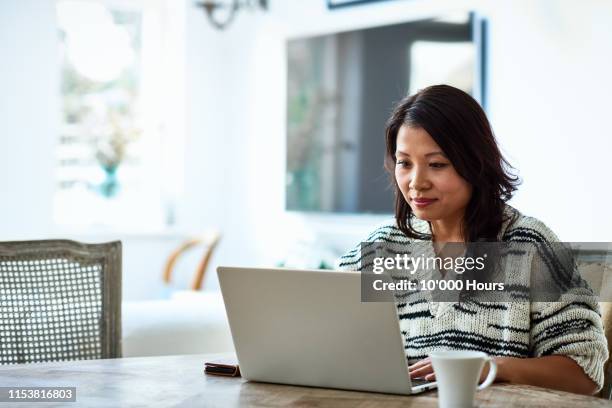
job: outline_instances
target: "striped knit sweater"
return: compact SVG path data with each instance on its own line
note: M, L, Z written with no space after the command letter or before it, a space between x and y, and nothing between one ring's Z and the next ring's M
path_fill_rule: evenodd
M467 303L447 302L434 302L421 299L413 302L396 302L401 331L404 338L405 351L409 365L424 358L432 351L443 349L466 349L483 351L493 356L536 357L551 355L564 355L575 360L588 376L601 388L604 380L604 364L608 357L607 341L603 332L600 310L597 302L578 302L561 298L559 302L471 302ZM507 204L505 214L509 216L498 237L498 241L521 242L558 242L556 235L539 220L523 215ZM404 235L393 220L376 228L364 242L418 242ZM360 271L361 261L360 244L337 261L336 269ZM416 219L412 226L420 232L431 233L429 223Z

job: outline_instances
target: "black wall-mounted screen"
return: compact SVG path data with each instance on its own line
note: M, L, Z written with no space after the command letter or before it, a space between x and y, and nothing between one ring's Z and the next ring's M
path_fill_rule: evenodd
M388 177L383 168L385 123L394 104L404 97L428 85L444 83L458 87L473 95L484 107L485 83L484 46L484 24L469 13L447 17L365 29L328 35L290 40L287 45L287 126L286 209L294 211L345 213L392 213L394 200Z

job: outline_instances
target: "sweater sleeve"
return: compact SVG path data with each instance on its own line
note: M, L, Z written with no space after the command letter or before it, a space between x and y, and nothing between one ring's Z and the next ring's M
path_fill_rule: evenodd
M588 377L601 389L604 381L604 365L608 357L607 339L604 334L600 309L596 297L586 283L584 284L574 267L573 259L555 234L542 221L529 217L522 217L521 222L509 234L510 241L530 242L536 248L531 266L532 286L535 280L541 282L535 288L553 288L554 299L535 298L530 304L530 356L535 357L554 355L563 355L572 359L580 366ZM555 282L571 283L567 290L553 284Z
M552 355L564 355L573 359L598 386L598 390L602 388L604 380L604 364L608 358L607 340L604 335L598 302L583 297L577 298L570 295L566 298L565 294L558 302L531 302L531 320L530 339L533 357L538 357Z
M334 265L334 269L338 270L353 271L359 271L361 268L361 242L359 244L342 256L336 260Z
M586 282L580 278L570 251L563 243L552 242L546 239L536 244L537 254L533 259L531 274L538 275L537 279L561 282L568 284L567 289L556 292L558 296L555 301L543 301L536 299L531 304L531 318L530 339L531 351L534 357L553 355L564 355L574 360L591 380L595 382L599 391L604 385L604 365L608 357L607 340L604 333L599 304L596 297ZM557 240L555 235L545 225L541 224L535 227L543 236Z
M403 242L408 242L408 240L405 236L395 225L395 221L387 221L375 228L363 241L359 243L352 249L335 261L334 268L337 270L356 271L360 271L362 266L363 257L367 256L366 254L362 254L362 248L370 243L379 242L390 242L394 243Z

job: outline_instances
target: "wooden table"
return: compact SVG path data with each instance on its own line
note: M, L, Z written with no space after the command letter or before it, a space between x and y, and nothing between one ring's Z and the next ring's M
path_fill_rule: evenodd
M0 386L32 387L53 386L72 386L77 388L77 401L60 404L46 403L0 403L0 407L9 406L23 408L27 406L106 407L152 406L221 407L359 407L367 408L384 407L437 407L437 393L433 390L417 396L403 396L248 382L241 378L232 378L203 375L203 362L221 357L217 355L183 355L177 356L126 358L122 359L34 364L15 366L0 366ZM554 408L560 406L583 407L611 407L612 403L603 399L527 386L497 384L477 394L477 406L503 407L518 406Z

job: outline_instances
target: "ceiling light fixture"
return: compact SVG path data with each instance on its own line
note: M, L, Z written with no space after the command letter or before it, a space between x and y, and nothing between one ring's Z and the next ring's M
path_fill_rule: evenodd
M241 9L247 9L254 10L256 9L267 10L268 4L268 0L232 0L230 2L207 0L196 3L197 7L202 7L205 11L210 22L214 27L220 30L225 29L234 19L237 13Z

